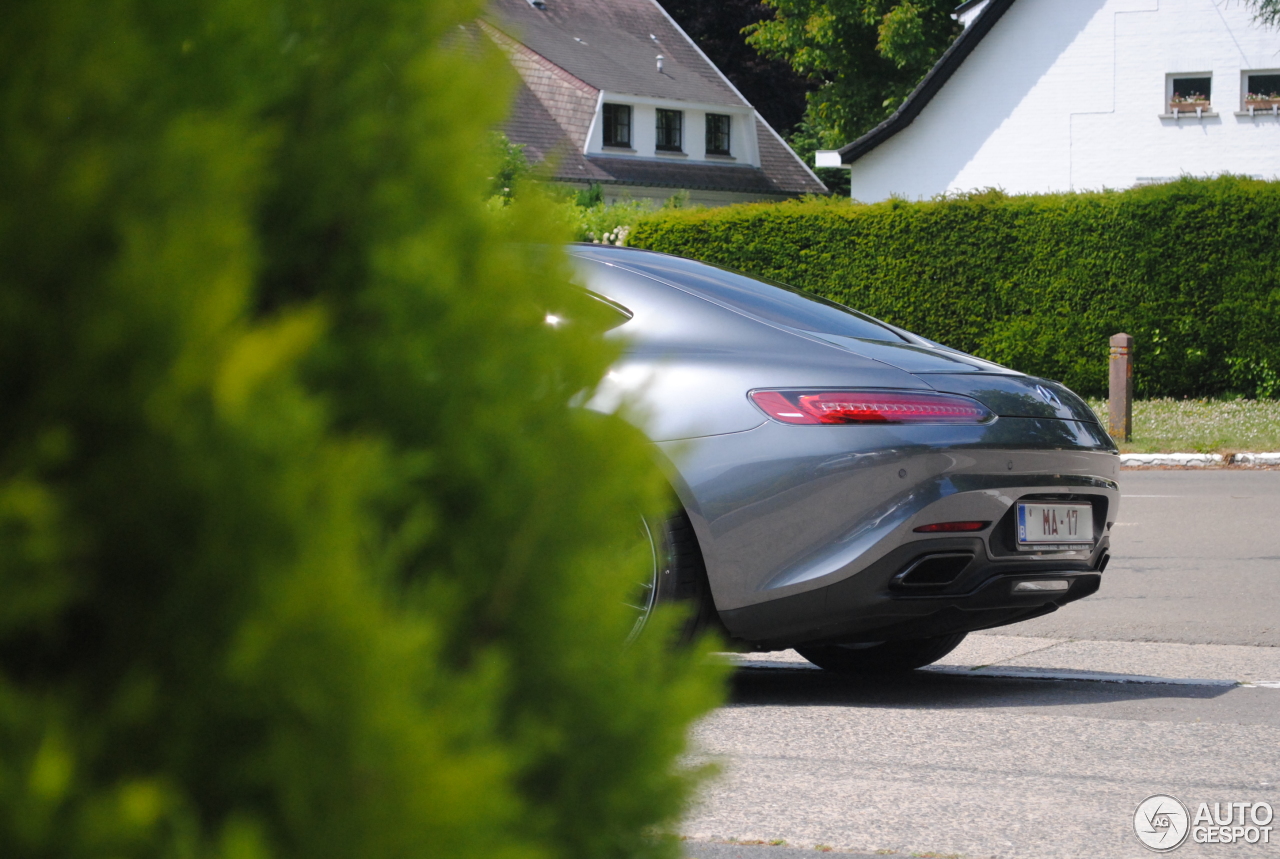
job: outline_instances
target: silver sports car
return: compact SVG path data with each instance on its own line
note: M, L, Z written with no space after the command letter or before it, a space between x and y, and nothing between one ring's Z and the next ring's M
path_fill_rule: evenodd
M652 527L655 567L638 603L639 626L660 601L688 600L696 626L720 625L730 638L758 650L792 648L822 668L852 673L914 669L944 656L969 633L1038 617L1097 591L1109 558L1109 533L1119 506L1117 449L1085 402L1064 387L964 354L803 291L683 258L608 245L571 247L583 286L618 310L620 322L609 335L625 338L626 350L588 406L609 412L625 400L640 401L645 424L682 508L666 523Z

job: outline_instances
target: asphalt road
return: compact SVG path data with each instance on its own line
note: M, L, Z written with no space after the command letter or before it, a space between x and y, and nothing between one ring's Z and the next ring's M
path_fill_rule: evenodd
M1112 533L1113 558L1098 594L1052 615L1016 626L1019 635L1107 640L1168 641L1195 644L1212 643L1280 647L1280 471L1218 470L1125 470L1121 474L1122 505Z
M1131 829L1136 805L1151 794L1170 793L1196 814L1200 802L1267 802L1280 808L1280 471L1124 471L1122 510L1113 537L1113 559L1099 594L1045 618L972 637L938 668L893 681L848 681L814 669L790 653L747 659L735 676L731 703L700 724L695 737L700 757L723 768L683 824L687 855L699 859L793 859L822 845L860 855L1000 857L1149 857ZM1280 815L1271 845L1185 843L1176 856L1280 857ZM785 846L732 845L731 841L785 841Z

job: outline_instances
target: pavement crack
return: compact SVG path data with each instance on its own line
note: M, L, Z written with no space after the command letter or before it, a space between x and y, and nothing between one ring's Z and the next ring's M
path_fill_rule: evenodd
M1045 652L1061 645L1072 643L1071 639L1065 640L1057 640L1050 644L1007 657L1004 659L978 666L974 666L971 670L1002 665L1010 660L1019 659L1032 655Z

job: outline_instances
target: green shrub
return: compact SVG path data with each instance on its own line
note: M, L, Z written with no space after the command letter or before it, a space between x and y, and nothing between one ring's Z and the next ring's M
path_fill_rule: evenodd
M612 203L600 201L590 205L573 205L565 210L571 222L571 235L575 241L620 245L625 243L628 235L640 219L655 210L656 206L648 201L625 200Z
M5 407L0 417L0 855L7 857L595 857L675 853L674 845L643 837L680 813L695 774L676 766L688 724L716 701L717 679L700 649L669 653L660 634L620 648L630 622L622 603L642 560L618 554L642 513L658 510L666 490L635 433L618 419L571 413L565 402L598 380L614 356L594 332L590 303L567 288L551 206L531 196L493 213L483 199L495 166L474 159L505 106L505 62L459 36L481 5L470 0L78 2L19 0L0 29L0 380ZM549 308L578 320L557 330L543 323Z
M679 192L660 203L653 199L637 200L626 198L608 202L600 183L593 183L588 188L575 191L549 183L538 190L549 193L560 202L559 211L567 223L570 237L575 242L624 245L631 230L641 218L659 209L679 208L688 205L688 191Z
M1280 183L1221 176L1113 192L1013 197L990 191L917 203L893 200L871 205L816 201L656 214L640 222L629 235L628 244L706 260L792 283L944 343L1032 374L1058 379L1086 395L1105 392L1109 335L1124 331L1136 337L1136 388L1145 396L1210 395L1230 391L1252 396L1275 396L1280 349Z
M506 205L514 198L517 186L528 178L533 169L524 153L525 145L513 143L503 132L491 132L489 140L491 162L496 164L490 177L488 193L491 199L496 198L502 205Z

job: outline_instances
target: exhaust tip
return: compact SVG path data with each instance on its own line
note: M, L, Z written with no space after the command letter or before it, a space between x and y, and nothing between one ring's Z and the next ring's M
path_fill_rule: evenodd
M894 578L893 585L898 588L909 590L919 590L926 589L939 590L956 581L969 565L975 555L968 553L948 553L929 555L918 558Z

